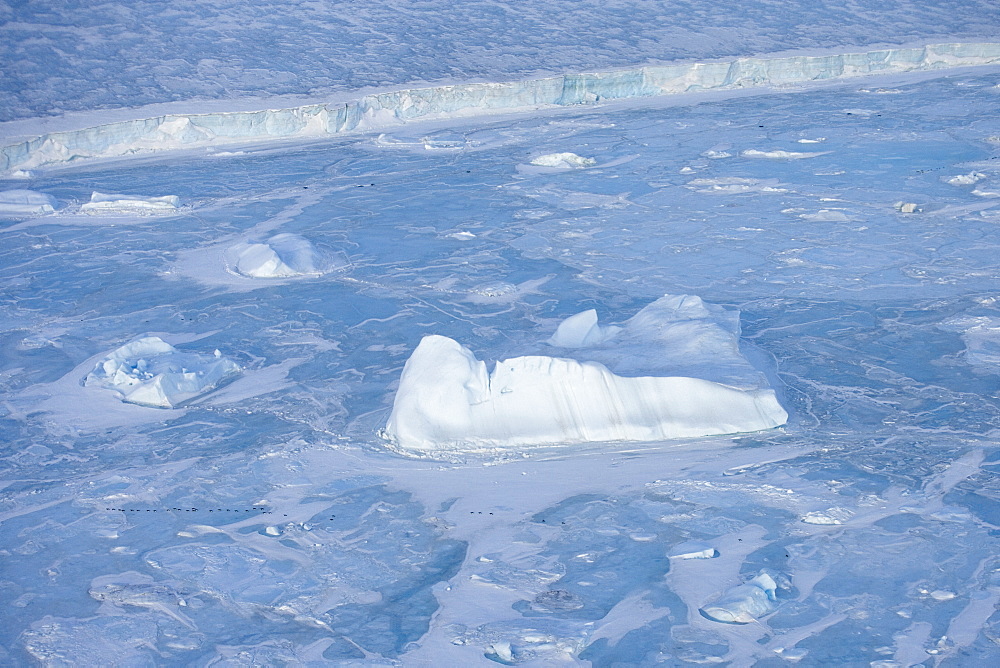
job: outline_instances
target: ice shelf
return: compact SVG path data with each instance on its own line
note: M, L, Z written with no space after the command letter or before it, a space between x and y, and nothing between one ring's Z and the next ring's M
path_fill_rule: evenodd
M512 82L451 85L376 93L342 104L320 103L289 108L241 112L170 115L118 122L84 129L50 133L0 149L0 173L83 159L121 156L153 151L210 146L249 141L330 136L394 125L421 119L528 111L540 108L596 103L610 100L649 97L697 91L795 84L804 82L1000 63L1000 43L943 43L919 47L886 49L844 54L778 57L753 57L719 61L660 65L605 72L572 74Z
M577 358L531 355L498 361L491 374L469 349L449 338L435 335L424 337L405 365L384 435L402 448L416 450L460 450L603 441L646 441L758 431L785 424L788 415L757 372L738 354L731 312L708 306L696 297L668 295L647 307L620 327L605 328L601 337L565 337L572 347L562 349ZM676 369L705 371L700 376L732 379L731 385L699 377L672 375L638 375L640 371L669 373L671 360L677 361ZM567 319L559 331L585 316L592 329L600 327L589 311ZM628 376L618 375L602 361L629 372Z

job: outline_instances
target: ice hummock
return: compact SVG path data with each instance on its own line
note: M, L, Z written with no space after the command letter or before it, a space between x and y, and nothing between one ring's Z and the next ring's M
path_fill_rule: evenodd
M571 152L562 152L542 155L532 159L530 164L535 166L559 168L562 169L578 169L592 166L596 164L596 159L584 157Z
M762 572L752 579L727 591L722 597L700 609L704 616L715 621L734 624L745 624L750 623L775 610L777 606L776 590L778 585L767 572Z
M231 269L237 273L252 278L283 278L299 276L319 275L345 267L348 261L342 253L329 252L319 249L303 236L289 233L282 233L271 237L262 242L241 243L232 247L228 253Z
M135 340L113 351L96 365L95 369L84 378L84 385L109 389L120 395L123 401L149 407L172 408L214 389L220 382L242 370L236 363L222 356L217 349L213 355L182 352L155 335Z
M32 190L22 189L0 191L0 217L16 217L29 216L54 212L58 205L57 200L50 195Z
M530 445L611 441L647 441L759 431L785 424L788 416L760 374L739 354L732 313L718 307L711 309L696 297L668 295L643 309L621 327L600 329L595 316L588 311L566 320L549 342L568 343L574 358L531 355L498 361L491 374L469 349L448 337L433 335L424 337L405 365L384 435L402 448L417 450L453 450L514 447ZM671 361L677 369L705 372L693 376L670 373ZM731 380L727 385L704 376Z
M176 211L179 205L179 199L176 195L158 196L142 196L122 194L111 194L94 191L91 196L91 200L81 205L81 211L91 214L146 214L169 213Z

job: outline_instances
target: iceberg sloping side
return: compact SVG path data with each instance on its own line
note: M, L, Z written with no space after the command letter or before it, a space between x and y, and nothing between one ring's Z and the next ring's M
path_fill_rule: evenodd
M152 336L138 339L116 349L99 362L83 381L85 386L94 386L115 391L124 402L159 408L173 408L215 388L223 380L239 372L242 368L216 351L213 356L181 352L158 337Z
M318 248L302 236L289 233L282 233L271 237L264 241L239 243L228 250L227 258L231 271L250 278L286 278L302 276L318 276L347 266L347 260L343 253L328 251Z
M647 356L665 352L655 334L674 329L680 324L669 319L684 307L685 297L667 296L644 309L621 328L605 328L611 336L589 350L568 349L579 358L532 355L498 361L491 374L467 347L439 334L424 337L406 363L384 435L402 448L421 451L507 448L534 445L610 441L650 441L766 430L785 423L788 416L773 393L744 359L739 375L727 370L724 375L741 376L743 388L697 377L670 375L620 375L593 357L614 358L624 368L640 344L653 350ZM727 336L711 345L724 360L730 353ZM702 337L695 347L708 354L708 339ZM698 322L688 332L698 338L698 328L708 326ZM705 308L700 299L687 297L698 307ZM659 329L652 322L665 313ZM681 335L676 330L665 339ZM617 351L614 341L621 337Z
M89 158L113 157L153 151L220 145L249 141L330 136L422 119L483 114L592 103L609 100L667 95L696 91L793 84L814 81L1000 63L1000 43L949 43L831 55L740 58L728 61L658 65L617 71L575 74L514 82L461 84L376 93L342 104L321 103L289 108L242 112L164 115L152 118L118 122L79 130L50 133L0 149L0 173Z

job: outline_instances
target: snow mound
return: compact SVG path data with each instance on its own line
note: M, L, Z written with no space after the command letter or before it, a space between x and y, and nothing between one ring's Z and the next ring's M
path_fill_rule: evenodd
M308 240L301 236L289 233L283 233L271 237L263 242L238 244L229 249L228 258L231 269L241 275L252 278L282 278L320 275L345 267L348 261L343 254L318 249Z
M173 195L153 197L149 197L121 194L109 194L93 191L91 201L81 205L81 211L91 214L151 214L170 213L176 211L179 205L179 198Z
M750 581L729 590L721 598L699 610L704 616L715 621L734 624L743 624L750 623L771 612L777 607L776 596L777 584L771 576L762 572Z
M554 346L576 348L581 348L596 345L612 339L622 328L614 326L603 327L598 324L598 317L596 309L590 309L568 318L559 325L556 332L547 342Z
M973 185L986 178L986 175L976 171L973 171L966 174L956 175L946 179L946 183L958 186Z
M98 363L93 371L84 378L84 385L109 389L119 394L124 402L159 408L173 408L213 389L223 380L241 370L237 364L222 356L217 349L213 356L181 352L158 337L153 336L138 339L115 350Z
M596 165L596 159L583 157L571 152L560 153L546 154L532 159L530 164L537 166L567 169L574 169L583 168Z
M784 424L788 416L760 375L739 353L734 327L738 329L738 314L705 305L698 297L666 296L641 311L621 327L600 328L594 312L583 312L564 322L547 344L565 344L579 359L530 354L497 362L491 374L469 349L449 338L436 335L424 337L405 365L384 435L400 447L415 450L457 450L603 441L646 441L759 431ZM695 372L689 375L673 375L671 369ZM729 380L726 384L708 378Z
M29 216L54 212L57 207L57 200L50 195L35 191L23 189L0 191L0 217L14 217Z

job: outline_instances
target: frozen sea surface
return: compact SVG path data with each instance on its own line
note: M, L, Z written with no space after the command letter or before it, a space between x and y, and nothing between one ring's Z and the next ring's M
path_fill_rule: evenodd
M874 79L804 92L572 109L526 117L409 126L395 133L67 166L0 183L0 190L30 189L56 198L55 213L0 221L0 602L0 664L234 665L341 662L353 665L750 665L988 665L1000 662L1000 467L997 341L1000 318L1000 70L985 68L922 78ZM380 439L404 362L424 335L448 335L485 360L503 359L550 337L566 317L594 308L603 322L623 322L663 294L690 294L740 312L741 353L765 372L791 417L786 427L754 434L634 444L555 445L438 458L402 456ZM243 369L231 382L170 410L130 404L82 381L110 351L143 336L157 336L184 354L219 352ZM338 272L258 278L230 270L230 248L288 233L347 258ZM156 216L81 214L93 192L177 197L177 210ZM739 607L731 624L704 615L757 577L769 604ZM597 161L582 169L524 169L538 155L571 152Z

